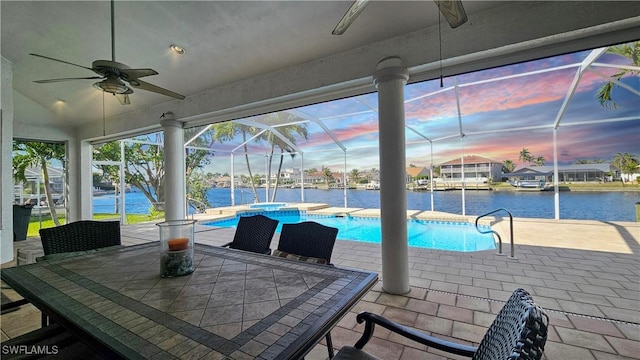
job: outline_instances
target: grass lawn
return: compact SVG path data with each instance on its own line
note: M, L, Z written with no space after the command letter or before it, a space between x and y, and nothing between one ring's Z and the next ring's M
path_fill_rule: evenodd
M27 233L27 237L38 237L40 228L47 228L54 227L55 225L49 214L42 214L42 222L40 225L40 218L36 215L32 215L30 221ZM160 221L164 218L164 214L162 212L159 216L151 217L150 215L136 214L127 214L127 224L133 224L157 220ZM120 214L94 214L94 220L104 220L111 219L115 220L120 218ZM67 221L64 216L59 216L59 220L62 225Z

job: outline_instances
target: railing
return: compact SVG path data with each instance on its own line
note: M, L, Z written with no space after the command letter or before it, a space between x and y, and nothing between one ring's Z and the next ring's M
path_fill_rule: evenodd
M510 254L510 258L515 259L517 258L514 255L515 252L513 236L513 218L511 213L507 209L501 208L496 210L489 212L479 216L475 220L475 226L478 232L484 234L493 233L498 238L499 242L499 250L498 255L505 255L502 251L502 240L500 235L496 231L492 230L483 231L478 228L478 220L486 216L491 215L500 211L504 211L509 215L510 221L510 243L511 247Z
M192 206L198 213L204 213L206 210L207 205L202 202L191 198L187 198L187 204L188 206ZM194 214L192 212L191 216L192 220L194 218Z

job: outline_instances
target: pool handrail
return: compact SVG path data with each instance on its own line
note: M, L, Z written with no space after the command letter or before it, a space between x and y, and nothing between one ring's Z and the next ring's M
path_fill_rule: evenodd
M499 251L497 255L502 255L500 256L506 255L502 251L502 241L501 237L497 232L493 230L489 230L483 231L478 227L478 223L479 219L492 214L502 211L506 212L509 216L510 220L510 246L511 244L510 257L512 259L517 259L514 254L515 252L514 244L513 227L513 218L511 213L507 210L503 208L500 208L484 214L478 216L475 220L475 226L477 231L483 234L493 233L498 239L499 243Z
M187 207L192 206L199 214L204 213L205 213L207 206L206 204L198 200L188 197L187 198ZM194 216L194 213L191 213L191 217L193 220Z

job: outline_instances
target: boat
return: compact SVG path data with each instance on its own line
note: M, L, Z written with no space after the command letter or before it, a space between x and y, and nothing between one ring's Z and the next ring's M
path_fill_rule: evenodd
M545 180L519 180L511 181L510 179L509 183L513 186L520 190L535 190L544 191L549 189L549 185L547 184Z
M376 182L371 182L367 184L366 185L365 189L368 190L380 190L380 184Z

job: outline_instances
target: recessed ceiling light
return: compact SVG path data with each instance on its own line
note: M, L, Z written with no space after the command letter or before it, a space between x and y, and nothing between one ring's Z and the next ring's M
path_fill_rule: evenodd
M185 53L185 48L175 44L171 44L173 45L170 45L170 49L171 49L178 54L182 55L183 54Z

